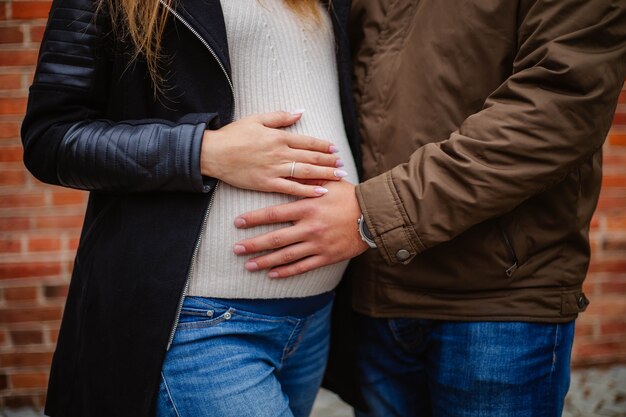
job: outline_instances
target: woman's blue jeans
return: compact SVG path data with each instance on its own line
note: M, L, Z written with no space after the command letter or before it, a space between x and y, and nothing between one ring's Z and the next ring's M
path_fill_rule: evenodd
M241 311L202 297L186 297L172 345L167 354L162 370L160 389L157 402L157 417L305 417L309 415L323 376L328 354L329 324L332 302L317 312L305 318L277 317Z
M357 412L356 417L556 417L561 416L570 378L570 359L575 323L551 324L513 322L451 322L405 319L379 319L357 315L357 332L359 336L357 351L362 392L371 411L367 413Z

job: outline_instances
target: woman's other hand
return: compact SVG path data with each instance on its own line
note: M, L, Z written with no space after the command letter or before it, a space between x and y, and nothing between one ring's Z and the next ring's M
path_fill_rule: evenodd
M235 187L266 192L276 192L305 197L315 197L325 194L327 190L310 180L339 180L347 174L339 169L344 164L335 153L337 149L328 141L289 132L281 129L295 124L302 116L302 112L273 112L254 115L239 120L216 130L207 130L204 134L201 155L201 173L206 176L217 178Z

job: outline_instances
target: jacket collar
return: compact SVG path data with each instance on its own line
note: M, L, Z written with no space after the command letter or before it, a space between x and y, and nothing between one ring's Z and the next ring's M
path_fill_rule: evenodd
M231 74L231 68L228 50L228 45L225 25L220 0L174 0L174 10L205 40L221 62L228 73Z

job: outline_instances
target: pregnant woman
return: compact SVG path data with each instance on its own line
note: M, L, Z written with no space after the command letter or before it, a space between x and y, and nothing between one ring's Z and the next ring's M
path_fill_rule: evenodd
M22 130L27 168L43 182L91 191L49 383L46 414L59 417L124 416L308 416L320 384L328 351L329 317L334 290L347 264L338 263L289 279L274 279L240 255L236 242L282 226L278 225L261 230L236 229L232 220L241 213L302 198L325 198L324 181L357 182L354 158L357 148L349 79L345 26L348 2L319 3L315 0L58 0L53 2Z

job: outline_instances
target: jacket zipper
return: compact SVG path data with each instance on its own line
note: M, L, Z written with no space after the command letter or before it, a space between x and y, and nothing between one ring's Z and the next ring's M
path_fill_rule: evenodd
M518 259L517 255L503 226L500 223L500 228L506 246L511 256L513 264L505 270L506 276L511 277L518 268Z
M201 242L208 219L209 214L220 182L218 181L214 189L204 214L201 230L197 238L192 255L190 267L186 277L185 283L178 305L176 315L167 344L166 351L169 351L179 322L184 300L189 288L191 275L193 270ZM194 34L210 53L219 65L229 85L233 101L233 106L230 117L230 123L234 118L235 99L234 88L230 77L223 64L214 51L210 46L195 29L163 0L159 0L162 5L177 19Z

